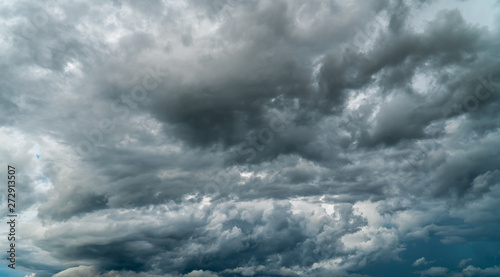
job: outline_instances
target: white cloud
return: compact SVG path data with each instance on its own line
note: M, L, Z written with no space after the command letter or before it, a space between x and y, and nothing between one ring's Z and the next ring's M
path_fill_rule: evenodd
M421 276L447 276L448 271L450 271L446 268L442 267L432 267L428 269L423 271L419 271L418 274L419 272Z
M471 261L472 261L472 258L467 258L469 259L462 259L459 263L458 267L462 268Z
M435 261L428 261L424 258L426 257L422 257L418 259L414 262L412 266L419 266L428 264L433 262Z

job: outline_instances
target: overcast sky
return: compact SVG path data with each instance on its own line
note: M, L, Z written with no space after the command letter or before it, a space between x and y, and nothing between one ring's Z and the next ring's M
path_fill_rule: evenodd
M234 0L148 1L48 1L1 1L0 6L0 106L1 216L7 221L7 164L17 167L17 207L16 270L7 267L7 224L0 225L1 276L111 277L352 276L500 276L500 1L365 1L238 1Z

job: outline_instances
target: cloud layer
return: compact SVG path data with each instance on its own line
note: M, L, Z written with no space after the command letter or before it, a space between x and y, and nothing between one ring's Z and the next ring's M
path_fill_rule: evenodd
M19 168L19 215L22 226L19 237L19 271L43 276L362 276L415 275L428 276L485 276L498 274L500 167L499 95L500 89L500 10L497 2L449 1L152 1L68 2L50 0L42 2L10 2L0 4L1 46L0 138L2 162Z

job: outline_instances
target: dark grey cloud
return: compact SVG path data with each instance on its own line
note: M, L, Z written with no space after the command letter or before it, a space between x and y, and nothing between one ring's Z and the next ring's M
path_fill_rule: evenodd
M499 154L498 96L500 80L498 45L500 36L498 4L467 1L155 1L68 2L50 1L0 4L0 21L5 39L0 45L0 134L2 162L19 167L19 210L22 221L19 270L43 276L382 276L381 265L388 265L400 276L419 274L423 276L483 276L498 274L497 253L482 246L498 242Z

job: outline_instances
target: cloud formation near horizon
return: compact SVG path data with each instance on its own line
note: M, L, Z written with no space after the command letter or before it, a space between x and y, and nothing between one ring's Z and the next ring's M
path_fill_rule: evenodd
M69 1L38 1L0 3L0 22L5 40L1 43L0 152L3 163L18 167L20 224L18 272L27 276L148 276L390 276L486 276L499 274L500 190L500 55L500 7L498 2L450 1L234 1ZM5 181L7 172L0 172Z

